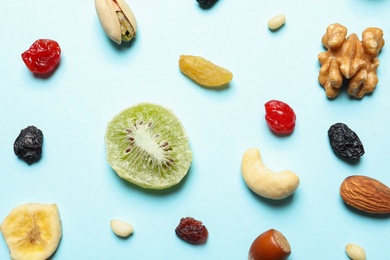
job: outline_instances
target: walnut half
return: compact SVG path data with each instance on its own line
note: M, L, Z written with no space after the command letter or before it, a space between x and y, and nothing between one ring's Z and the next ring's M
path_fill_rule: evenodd
M326 32L322 38L322 43L328 51L321 52L318 57L321 67L318 78L319 82L324 88L328 98L335 98L339 93L344 80L348 79L348 94L357 98L361 98L367 93L373 92L378 82L376 71L379 65L379 60L377 56L384 45L383 32L380 28L368 28L363 31L362 36L362 41L359 41L357 34L350 34L347 38L347 28L337 23L328 26Z

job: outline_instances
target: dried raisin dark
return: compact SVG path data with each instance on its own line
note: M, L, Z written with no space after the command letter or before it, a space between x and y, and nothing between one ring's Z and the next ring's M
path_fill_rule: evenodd
M344 158L352 160L356 160L362 156L365 153L363 145L356 133L352 130L345 124L341 123L336 123L331 126L328 131L328 135L331 147L334 152L338 155Z
M26 128L21 130L20 134L16 139L14 143L14 152L19 158L23 160L29 164L36 162L40 159L42 154L43 134L41 130L34 126L29 126Z
M210 6L214 4L217 0L195 0L201 5L206 6Z
M195 219L191 217L181 218L179 225L176 227L175 231L177 235L177 236L186 241L193 244L201 244L205 243L208 237L208 232L207 228L203 225L201 221L195 220Z

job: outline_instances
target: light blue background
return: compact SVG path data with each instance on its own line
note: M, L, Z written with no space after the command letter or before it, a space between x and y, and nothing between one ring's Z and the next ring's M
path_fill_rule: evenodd
M334 0L320 1L298 0L233 1L221 0L210 10L201 10L195 0L128 0L138 22L138 35L131 45L118 46L106 37L98 21L93 1L37 0L2 1L0 30L2 35L0 43L1 128L0 149L0 220L14 207L25 202L58 203L63 224L63 237L54 259L246 259L251 242L261 233L271 228L278 229L286 236L292 247L291 260L322 259L348 259L343 248L350 242L364 246L369 259L390 259L390 218L369 216L347 208L339 196L340 183L348 176L355 174L369 175L390 186L389 139L390 58L387 43L379 56L381 64L378 70L379 83L374 93L359 100L348 98L345 88L335 100L328 100L317 80L319 66L317 55L322 51L321 38L329 24L338 22L360 37L363 30L371 26L383 29L385 41L390 33L390 0ZM138 102L154 102L171 108L181 120L188 132L194 160L190 171L182 184L169 190L160 192L144 190L119 179L105 161L104 135L107 122L121 110ZM301 185L293 196L283 201L267 201L249 191L241 176L240 165L243 152L250 147L260 148L266 166L276 171L290 169L301 177ZM177 60L181 54L199 55L232 71L235 76L229 87L218 91L202 88L180 73ZM19 56L38 38L49 38L58 41L62 49L61 64L51 77L45 79L34 77L27 69ZM346 123L358 134L367 152L356 165L351 165L337 158L331 150L327 137L328 127L337 122ZM294 133L287 137L277 137L270 132L264 120L264 103L271 99L278 99L288 103L296 111L297 121ZM43 159L30 167L13 154L13 143L20 130L29 125L35 125L44 132ZM210 231L206 245L193 246L177 238L174 231L181 217L191 216L202 221ZM109 223L112 218L120 218L133 224L135 232L129 239L119 239L110 231ZM285 13L287 22L278 32L270 32L266 26L269 18L281 13ZM0 243L0 259L8 259L8 250L2 237Z

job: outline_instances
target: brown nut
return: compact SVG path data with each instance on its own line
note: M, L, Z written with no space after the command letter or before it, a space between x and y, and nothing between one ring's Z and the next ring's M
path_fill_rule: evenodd
M288 258L291 253L291 248L289 243L282 233L274 229L271 229L259 235L253 242L251 246L249 251L248 260L284 260Z
M327 50L319 54L318 57L321 67L318 78L320 84L324 87L326 94L329 98L335 98L340 91L344 79L348 79L348 94L357 98L361 98L367 93L373 92L378 82L376 71L379 65L379 61L377 57L384 44L383 35L383 31L378 28L368 28L363 31L361 42L356 34L352 34L347 37L347 28L337 23L328 26L326 33L322 38L322 43Z
M368 213L375 214L390 214L390 188L386 186L386 185L375 179L365 176L354 175L346 178L342 183L340 189L340 194L345 203L356 209L361 210Z

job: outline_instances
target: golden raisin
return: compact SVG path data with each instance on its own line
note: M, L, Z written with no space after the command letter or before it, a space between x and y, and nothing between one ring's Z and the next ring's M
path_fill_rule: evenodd
M228 70L217 65L216 65L200 56L181 55L179 61L179 65L181 72L199 84L208 87L218 87L226 84L230 82L233 78L233 74Z

